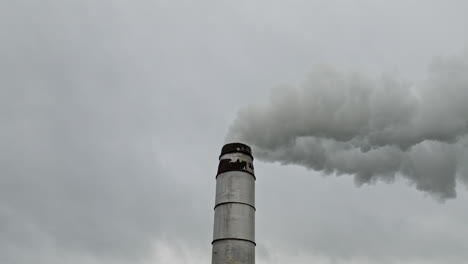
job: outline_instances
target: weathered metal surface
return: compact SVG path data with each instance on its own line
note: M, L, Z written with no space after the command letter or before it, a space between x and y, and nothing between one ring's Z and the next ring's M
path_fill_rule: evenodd
M229 240L224 241L220 241L213 244L212 263L221 264L248 264L255 263L255 245L249 242L243 241Z
M220 204L233 202L247 204L255 208L255 178L247 173L236 171L229 171L221 174L217 177L216 191L215 206L218 206Z
M212 264L224 264L228 263L235 264L255 264L255 177L253 167L253 160L250 147L239 143L233 143L224 146L221 153L217 176L214 225Z
M255 177L254 171L253 160L251 157L243 153L225 153L227 154L223 154L220 158L217 175L229 171L241 171L246 172L250 174Z
M248 241L255 243L255 232L254 228L255 216L255 210L251 207L244 204L232 203L228 204L224 204L215 208L215 223L213 235L213 241L224 239L228 239L232 238L236 239L240 239Z
M230 143L223 146L220 157L225 154L232 153L242 153L247 155L251 157L253 161L252 151L250 147L244 144L240 143Z

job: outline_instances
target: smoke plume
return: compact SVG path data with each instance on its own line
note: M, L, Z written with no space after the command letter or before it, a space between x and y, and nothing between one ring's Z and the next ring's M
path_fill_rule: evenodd
M240 110L227 136L227 141L241 141L252 145L258 158L265 161L299 165L328 174L353 174L358 185L378 180L393 181L396 176L406 177L418 190L427 192L441 199L456 197L455 189L457 180L468 182L468 56L452 58L440 58L433 61L422 81L412 83L406 82L392 76L384 76L374 79L355 72L342 72L330 67L316 67L302 85L283 87L274 90L270 101L263 105L253 105Z

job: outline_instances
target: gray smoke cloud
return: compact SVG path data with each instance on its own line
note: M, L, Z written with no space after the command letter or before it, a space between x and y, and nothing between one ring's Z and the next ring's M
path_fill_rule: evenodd
M423 80L412 83L399 79L392 75L384 75L379 78L372 78L360 73L340 71L329 66L317 66L302 85L281 87L274 90L270 101L262 105L252 105L240 110L227 136L226 141L241 141L252 145L258 158L265 161L299 165L328 174L345 174L354 175L357 185L381 180L391 182L398 176L403 176L419 190L432 194L437 198L444 199L456 197L456 186L457 178L466 183L468 176L468 170L465 164L468 159L468 55L458 57L438 58L431 63Z

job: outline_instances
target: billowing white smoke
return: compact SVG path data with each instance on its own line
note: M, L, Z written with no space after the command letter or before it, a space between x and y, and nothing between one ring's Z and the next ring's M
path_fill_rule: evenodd
M425 80L412 84L387 76L376 81L356 73L345 73L326 67L316 67L304 84L298 87L285 87L275 90L269 103L265 105L250 106L240 111L227 136L227 141L241 141L252 145L259 159L267 161L301 165L311 169L331 173L355 175L355 183L362 184L377 180L392 181L397 174L407 178L420 190L428 192L442 199L455 197L456 178L466 182L468 175L468 55L458 58L438 59L430 66Z

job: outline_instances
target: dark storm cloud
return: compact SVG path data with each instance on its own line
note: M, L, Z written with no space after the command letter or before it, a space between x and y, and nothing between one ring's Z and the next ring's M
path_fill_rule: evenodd
M367 183L379 178L391 182L396 174L402 174L413 182L418 189L432 193L442 198L455 197L455 180L457 175L466 178L462 173L465 161L460 158L467 150L462 143L468 133L468 106L465 101L468 96L468 59L465 55L456 58L438 59L429 68L426 80L410 84L389 76L384 77L379 81L373 81L361 74L353 73L346 74L330 68L318 67L301 86L280 88L274 93L269 104L265 106L254 106L241 110L228 135L228 140L239 140L247 142L257 147L257 156L268 161L278 161L285 164L296 164L328 173L353 174L358 184Z

